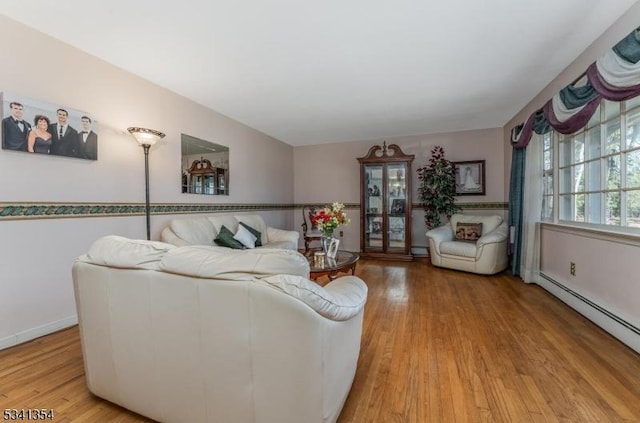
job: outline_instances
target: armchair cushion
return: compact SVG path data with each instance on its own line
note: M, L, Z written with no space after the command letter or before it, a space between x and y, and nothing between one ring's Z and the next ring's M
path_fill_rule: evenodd
M467 241L447 241L441 243L439 249L441 254L445 254L458 256L476 258L477 247L475 242L472 243Z

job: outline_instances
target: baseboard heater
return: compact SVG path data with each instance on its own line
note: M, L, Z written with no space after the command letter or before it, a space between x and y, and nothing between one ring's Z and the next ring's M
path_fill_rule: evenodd
M636 335L638 338L626 336L610 324L592 313L585 313L580 309L579 305L574 306L571 302L566 302L567 298L562 298L563 296L557 296L562 300L609 333L639 353L640 353L640 329L636 326L583 296L577 292L567 287L550 276L549 276L540 271L539 275L543 280L541 286L546 289L544 285L545 280L584 304Z

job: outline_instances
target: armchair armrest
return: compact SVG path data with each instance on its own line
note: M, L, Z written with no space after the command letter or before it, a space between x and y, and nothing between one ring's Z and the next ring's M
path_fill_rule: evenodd
M285 241L295 243L297 246L299 239L300 235L298 231L293 231L285 230L269 227L267 227L267 236L270 242L274 242Z
M503 222L494 230L480 237L477 241L477 246L479 247L483 246L487 244L498 243L505 241L508 235L508 226L506 222Z
M446 224L446 225L429 230L426 234L428 240L430 237L438 254L439 254L439 246L441 242L453 240L453 232L450 224Z

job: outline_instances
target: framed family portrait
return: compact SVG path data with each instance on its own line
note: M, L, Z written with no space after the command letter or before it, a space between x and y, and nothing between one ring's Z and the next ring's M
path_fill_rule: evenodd
M456 175L456 195L486 195L485 182L485 160L476 160L474 161L469 161L453 162L455 167Z
M2 121L1 131L2 149L30 153L72 157L90 160L97 160L98 148L97 122L91 114L60 105L53 104L8 92L0 92L0 117Z

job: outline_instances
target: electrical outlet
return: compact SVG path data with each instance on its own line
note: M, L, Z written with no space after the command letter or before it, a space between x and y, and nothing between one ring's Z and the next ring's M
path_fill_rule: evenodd
M342 229L339 233L339 236L342 237L344 236Z
M570 262L570 273L573 277L574 276L576 275L576 266L574 262Z

